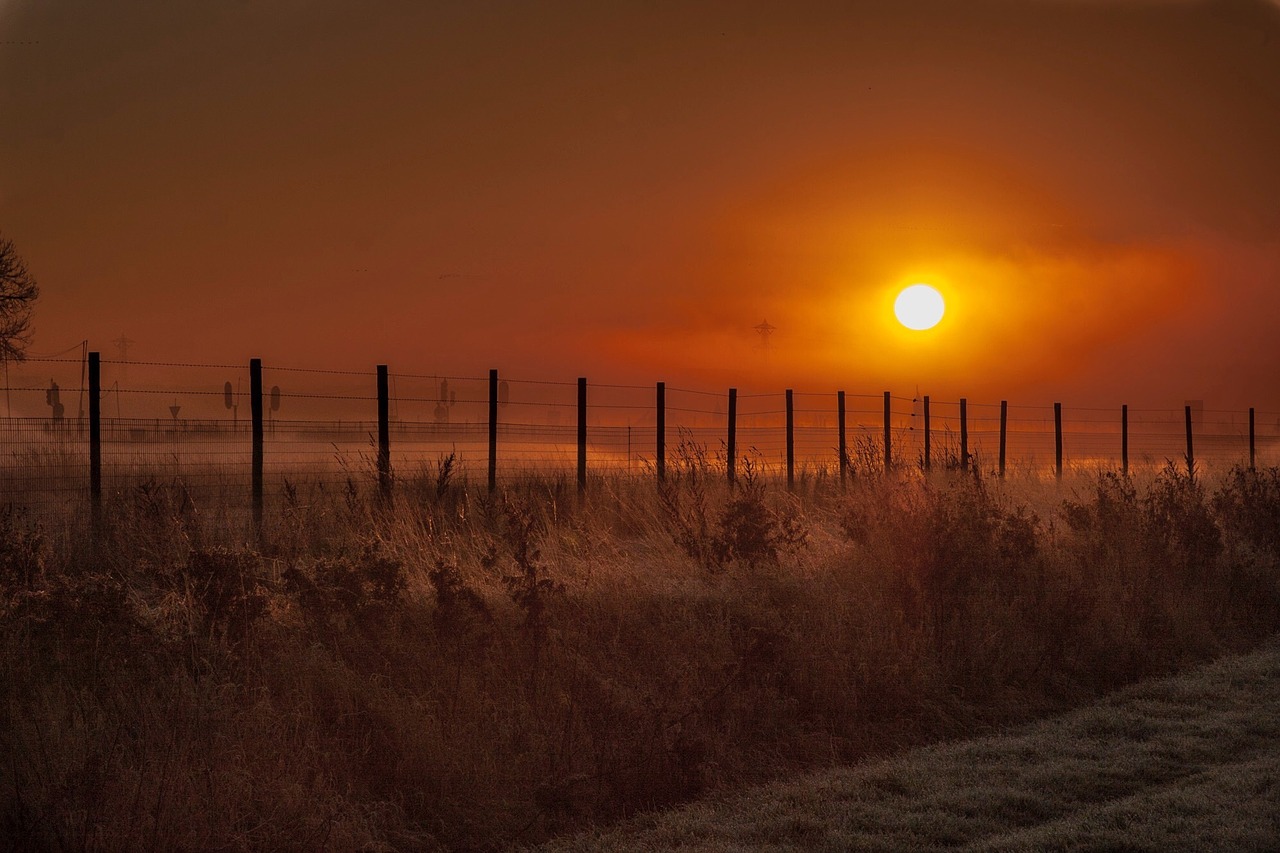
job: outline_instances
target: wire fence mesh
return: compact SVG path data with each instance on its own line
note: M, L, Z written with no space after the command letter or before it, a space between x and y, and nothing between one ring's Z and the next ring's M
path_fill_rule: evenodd
M103 491L108 496L151 482L181 482L188 491L247 506L252 474L249 365L103 362L100 394ZM378 399L375 371L342 371L267 365L262 368L264 475L268 497L299 481L331 489L366 483L376 477ZM83 359L34 359L11 367L5 391L7 415L0 423L0 504L87 511L89 490L88 385ZM892 464L902 470L919 469L925 460L926 410L930 461L939 467L959 464L964 456L982 471L997 469L1002 431L1000 402L967 401L964 424L959 400L900 398L874 394L845 394L846 459L857 470L883 467L886 428ZM391 468L397 478L434 477L442 460L451 459L454 477L469 483L486 481L489 463L489 377L390 373L388 409ZM574 476L579 452L578 382L501 377L497 387L495 470L498 483L539 475ZM590 474L653 476L657 465L658 421L656 386L587 384L585 456ZM713 467L727 468L729 391L665 387L665 442L667 466L680 465L682 449L698 449ZM766 476L785 476L788 444L786 390L743 391L736 398L736 448ZM793 393L791 447L797 469L832 474L840 467L837 393ZM1062 411L1062 463L1070 470L1120 467L1123 441L1120 409L1066 408ZM1008 469L1043 474L1056 469L1058 440L1053 406L1009 405L1003 433ZM1185 409L1127 409L1129 467L1152 468L1187 460ZM1194 459L1200 468L1222 468L1251 462L1250 412L1196 408L1193 412ZM1253 413L1253 458L1260 467L1280 463L1280 413Z

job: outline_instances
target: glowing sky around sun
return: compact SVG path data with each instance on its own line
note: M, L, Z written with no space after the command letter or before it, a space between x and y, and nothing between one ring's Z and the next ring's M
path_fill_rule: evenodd
M0 230L18 244L43 285L34 350L131 337L136 358L220 361L258 355L274 362L365 367L379 361L430 372L518 369L533 375L805 386L931 387L975 394L1136 394L1251 404L1275 385L1280 351L1269 343L1280 304L1280 10L1272 3L949 2L612 4L196 3L8 0L0 9ZM905 285L924 280L946 293L946 320L926 334L910 334L893 318L892 301ZM765 318L777 326L766 365L753 327Z

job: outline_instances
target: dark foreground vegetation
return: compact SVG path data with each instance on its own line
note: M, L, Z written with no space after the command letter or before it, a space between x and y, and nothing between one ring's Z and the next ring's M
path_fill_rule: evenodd
M1168 678L1148 680L1114 692L1084 708L988 736L922 747L893 758L815 772L635 818L612 827L565 836L541 846L544 853L651 853L673 850L689 853L831 851L1032 853L1038 851L1150 851L1154 853L1251 853L1280 850L1280 643L1272 641L1255 651L1226 657Z
M523 843L811 768L839 765L1080 705L1112 688L1256 644L1280 625L1280 470L1235 471L1209 484L1170 467L1143 485L1109 472L1064 487L946 472L888 480L864 472L843 493L829 476L806 476L794 497L754 476L750 463L730 492L696 448L684 447L665 487L624 479L593 482L581 499L569 481L534 479L492 495L452 481L450 463L400 483L389 507L358 477L339 490L288 484L258 546L235 542L214 499L193 497L177 482L148 482L112 502L99 543L53 531L37 517L7 510L0 519L0 850L488 850Z

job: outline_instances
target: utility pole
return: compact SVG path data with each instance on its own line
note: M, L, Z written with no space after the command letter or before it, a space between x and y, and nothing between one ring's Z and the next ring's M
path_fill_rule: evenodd
M122 377L128 377L127 367L129 350L129 347L137 342L122 334L121 336L113 341L119 354L119 359L121 363L120 372Z
M763 352L764 362L767 368L768 363L769 341L772 334L776 331L776 327L768 323L767 319L753 327L761 339L761 347Z

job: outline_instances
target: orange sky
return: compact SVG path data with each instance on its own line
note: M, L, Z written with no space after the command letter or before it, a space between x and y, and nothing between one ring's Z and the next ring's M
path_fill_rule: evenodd
M113 338L130 337L132 359L359 367L385 362L407 371L563 378L879 391L1045 402L1177 404L1198 397L1217 407L1280 404L1280 166L1280 5L1268 2L1109 2L596 3L232 2L0 0L0 230L18 245L43 287L32 351L60 351L85 338L110 357ZM906 333L891 322L895 289L921 279L940 286L950 306L934 332ZM765 318L777 327L767 361L751 328Z

